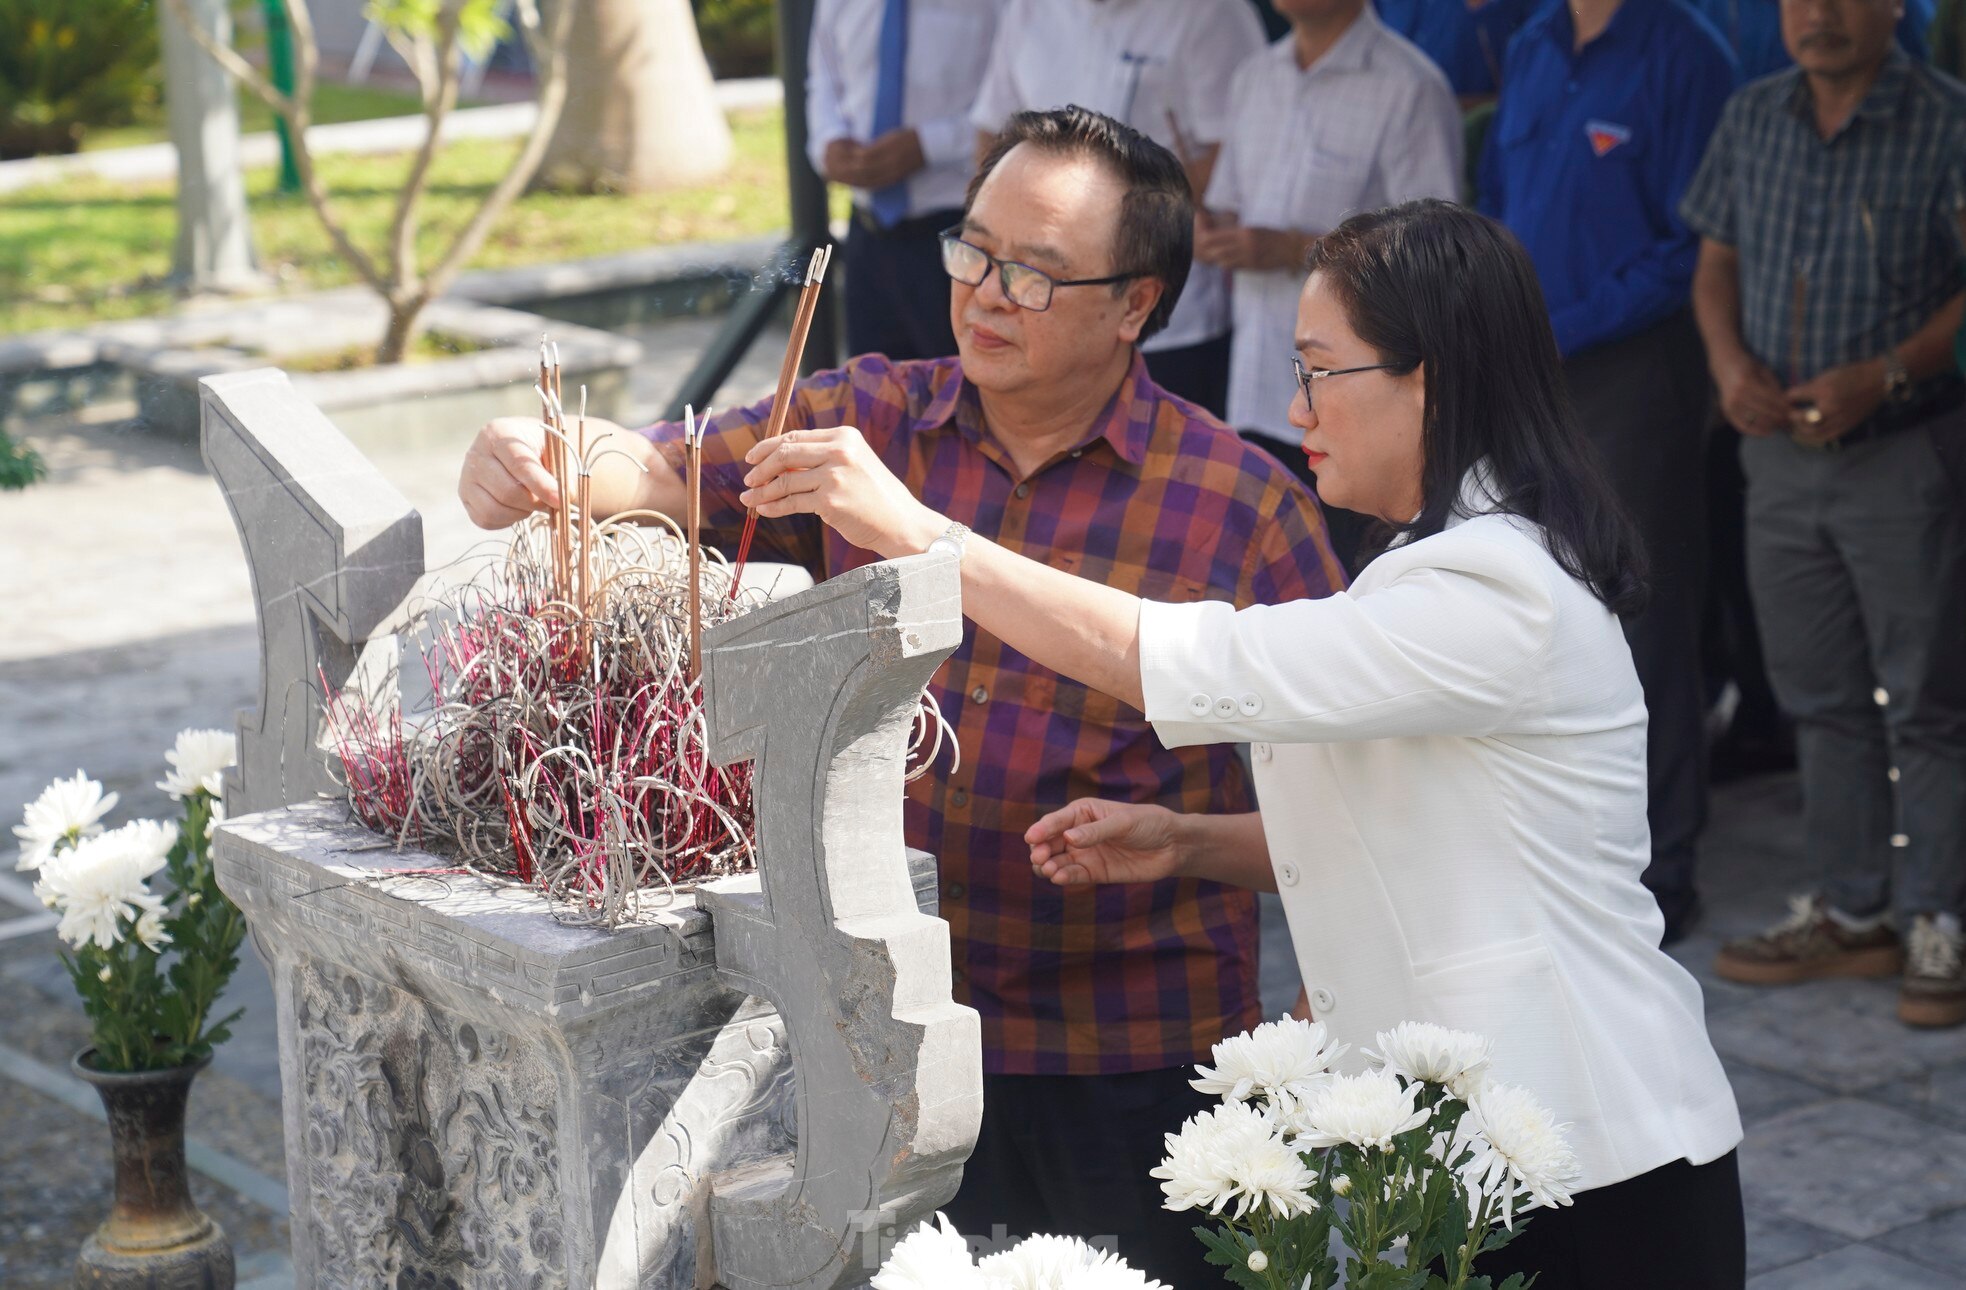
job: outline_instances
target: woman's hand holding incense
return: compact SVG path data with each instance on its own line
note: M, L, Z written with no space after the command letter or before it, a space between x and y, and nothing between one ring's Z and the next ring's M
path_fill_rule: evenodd
M887 558L921 553L947 529L950 521L916 499L872 450L854 427L794 430L759 442L745 456L750 469L739 502L768 518L813 513L853 545Z

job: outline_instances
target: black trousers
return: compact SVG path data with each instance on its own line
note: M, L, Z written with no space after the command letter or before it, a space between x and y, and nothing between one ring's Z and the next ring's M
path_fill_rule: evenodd
M1707 564L1704 436L1710 392L1704 350L1689 313L1682 313L1637 334L1575 355L1564 364L1579 423L1622 502L1639 528L1651 569L1652 599L1642 614L1626 623L1626 633L1649 713L1648 768L1652 858L1643 880L1658 899L1670 927L1680 922L1694 905L1697 840L1707 815L1701 637Z
M1207 1265L1193 1229L1199 1221L1194 1213L1165 1211L1159 1183L1147 1173L1162 1161L1163 1137L1214 1101L1189 1087L1192 1068L1180 1068L1107 1076L985 1075L982 1129L956 1198L943 1209L958 1229L986 1254L998 1252L1033 1234L1076 1236L1115 1252L1153 1279L1182 1290L1222 1284L1221 1271Z
M1683 1159L1621 1183L1578 1193L1568 1208L1531 1210L1527 1223L1506 1247L1476 1261L1476 1271L1499 1285L1512 1273L1535 1274L1534 1290L1741 1290L1746 1280L1744 1217L1736 1153L1696 1167Z
M1231 343L1231 333L1225 331L1221 336L1187 346L1145 353L1144 357L1150 377L1162 388L1203 408L1219 419L1226 415Z
M845 248L844 309L847 347L850 354L880 353L899 361L943 357L957 353L950 317L950 281L941 263L938 232L960 221L960 210L944 210L912 218L885 230L874 229L861 211L851 217Z

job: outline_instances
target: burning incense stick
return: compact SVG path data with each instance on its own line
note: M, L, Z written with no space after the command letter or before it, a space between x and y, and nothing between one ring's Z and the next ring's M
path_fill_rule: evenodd
M707 408L703 421L699 422L690 406L686 405L685 442L687 498L686 509L686 530L688 554L689 675L692 685L701 680L702 669L701 638L702 619L701 602L701 548L700 541L702 436L710 414Z
M815 250L809 262L785 355L783 360L765 438L775 438L784 432L793 397L793 387L795 383L832 248L828 245ZM729 595L734 601L756 528L757 512L752 508L747 515L734 563Z

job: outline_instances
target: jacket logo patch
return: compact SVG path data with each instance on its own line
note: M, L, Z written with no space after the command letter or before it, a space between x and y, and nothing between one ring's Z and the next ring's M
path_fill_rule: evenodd
M1590 120L1585 127L1586 135L1594 154L1602 158L1616 148L1630 141L1632 134L1630 128L1601 120Z

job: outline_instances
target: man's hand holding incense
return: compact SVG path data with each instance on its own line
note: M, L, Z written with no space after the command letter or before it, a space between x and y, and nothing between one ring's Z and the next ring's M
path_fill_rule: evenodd
M740 501L766 518L813 513L852 544L887 558L921 553L948 528L949 521L916 499L852 427L795 430L757 443L745 456L751 466Z
M483 529L503 529L534 513L556 509L562 504L552 474L544 462L545 429L537 418L515 416L495 418L483 425L467 450L460 472L458 495L471 521ZM675 474L650 449L646 439L602 418L590 417L585 422L585 443L594 447L587 455L593 463L592 498L596 519L624 510L646 508L681 517L681 487Z

